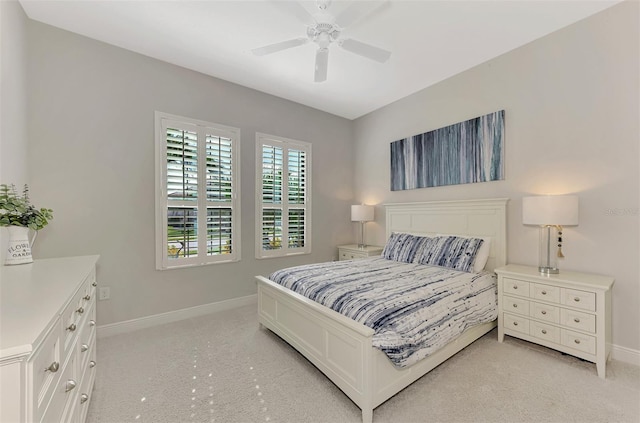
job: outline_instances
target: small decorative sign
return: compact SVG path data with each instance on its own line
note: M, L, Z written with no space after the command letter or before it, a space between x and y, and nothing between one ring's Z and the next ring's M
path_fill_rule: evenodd
M31 251L31 246L28 234L29 229L28 227L14 226L8 226L9 236L8 245L6 253L5 262L6 265L11 265L29 263L33 262Z

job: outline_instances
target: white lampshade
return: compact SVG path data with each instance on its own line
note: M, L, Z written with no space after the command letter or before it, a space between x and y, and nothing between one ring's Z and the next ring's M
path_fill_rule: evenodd
M523 224L528 225L552 225L567 226L578 225L579 208L578 207L578 196L574 195L560 195L556 196L549 195L545 196L523 197Z
M351 205L351 221L365 222L374 220L374 207L369 205Z

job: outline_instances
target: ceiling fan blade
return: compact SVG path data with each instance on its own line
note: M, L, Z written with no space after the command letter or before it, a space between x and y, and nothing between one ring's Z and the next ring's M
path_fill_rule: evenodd
M323 82L327 79L328 61L328 55L329 51L328 48L318 48L316 55L315 69L314 80L316 82Z
M391 57L391 52L356 40L350 39L344 39L339 42L339 45L344 49L348 51L370 59L378 62L383 63L387 61Z
M271 54L276 52L306 44L310 40L307 38L297 38L272 44L251 50L254 55L261 56Z
M301 22L307 25L313 24L315 21L312 15L297 1L292 1L272 0L269 2L284 13L291 15L295 17Z
M372 13L376 10L389 3L389 0L378 0L374 1L357 1L353 2L341 13L336 18L335 22L339 27L344 28Z

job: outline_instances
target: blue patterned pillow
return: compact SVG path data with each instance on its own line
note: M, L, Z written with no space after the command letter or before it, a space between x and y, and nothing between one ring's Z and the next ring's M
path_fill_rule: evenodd
M484 241L479 238L465 238L453 236L434 237L431 242L416 258L416 262L422 264L440 266L470 273L473 269L473 263L478 252Z
M403 233L392 233L387 242L383 250L382 255L383 258L396 261L409 263L413 262L417 252L423 250L425 245L429 242L430 238Z

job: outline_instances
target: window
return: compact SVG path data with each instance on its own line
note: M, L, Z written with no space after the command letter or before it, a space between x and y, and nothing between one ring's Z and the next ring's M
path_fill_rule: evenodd
M310 231L311 223L311 144L258 133L256 137L256 159L257 163L256 198L256 258L275 257L296 254L310 253L311 249Z
M238 157L239 129L156 112L156 269L163 269L235 261L240 259L240 208L239 197L240 191Z

